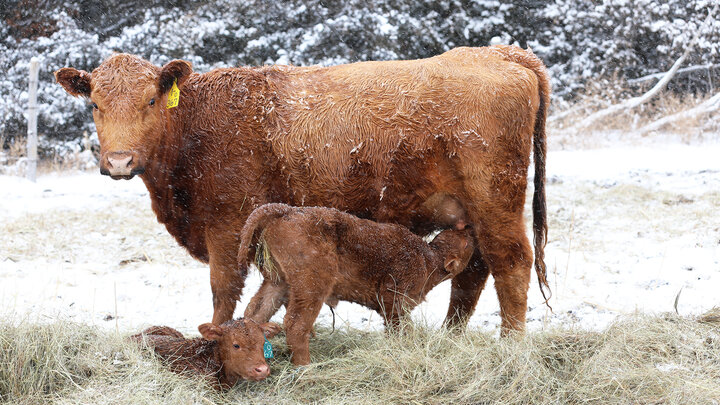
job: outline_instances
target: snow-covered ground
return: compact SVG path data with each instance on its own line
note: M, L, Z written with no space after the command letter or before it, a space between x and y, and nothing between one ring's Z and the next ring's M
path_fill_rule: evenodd
M635 311L652 312L672 311L677 294L680 314L694 314L720 305L720 221L717 214L720 203L720 144L709 141L695 146L672 142L550 152L547 157L549 240L545 255L552 289L552 314L544 305L534 275L530 290L528 325L533 330L549 324L576 325L592 329L603 328L618 315ZM150 324L166 324L187 332L195 331L198 324L211 320L212 309L208 267L192 259L155 220L146 189L140 180L114 181L93 171L43 175L35 184L14 176L0 176L0 315L52 320L60 317L131 332ZM336 325L367 329L381 329L381 316L354 304L341 303L336 312ZM425 303L413 312L415 319L439 325L448 309L449 282L434 288ZM471 322L472 328L495 329L499 323L498 303L490 277ZM253 270L235 315L239 316L259 283L260 276ZM329 325L333 317L325 307L318 321ZM282 309L275 320L282 321Z

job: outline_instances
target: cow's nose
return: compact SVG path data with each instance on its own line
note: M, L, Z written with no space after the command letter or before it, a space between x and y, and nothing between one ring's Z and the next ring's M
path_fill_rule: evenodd
M128 154L121 154L123 155L109 156L108 159L109 169L114 169L117 171L123 171L129 168L130 164L131 164L133 159L132 155Z
M258 366L254 368L253 372L255 375L255 377L259 379L263 379L269 376L270 372L270 370L268 366L264 364Z

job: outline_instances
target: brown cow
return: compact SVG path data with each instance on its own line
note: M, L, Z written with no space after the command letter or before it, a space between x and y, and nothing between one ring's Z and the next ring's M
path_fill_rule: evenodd
M500 305L503 331L524 329L532 255L523 218L524 203L531 149L535 157L533 216L535 266L541 286L547 285L543 253L547 232L545 202L545 119L549 101L549 83L544 65L533 53L511 45L482 48L459 48L422 60L365 62L329 67L272 66L217 69L203 74L193 73L189 62L175 59L160 68L134 55L114 54L90 73L67 67L56 71L56 78L71 95L90 97L101 147L100 172L117 179L140 175L148 189L157 218L193 256L210 264L214 309L213 324L231 319L243 285L243 277L236 277L238 232L253 209L267 202L281 202L296 206L330 206L375 221L400 223L418 234L449 225L435 221L433 202L448 196L458 201L476 230L476 251L467 270L453 279L447 323L463 324L472 313L489 273L493 274ZM180 90L178 107L166 109L168 93L175 82Z
M246 321L241 319L226 322L219 326L209 323L203 324L198 327L202 338L187 339L177 330L164 326L151 327L138 334L131 336L131 339L139 343L144 342L154 350L169 366L174 373L190 372L210 379L211 384L219 389L229 389L240 379L259 381L264 379L271 373L264 356L263 347L266 339L274 336L282 329L275 323L258 323L251 320Z
M292 353L292 362L298 366L310 363L309 340L313 325L324 302L351 301L368 307L380 313L384 317L386 328L399 326L400 317L424 300L426 294L439 283L460 273L467 265L475 249L469 230L445 230L438 234L429 245L404 226L378 223L325 207L294 207L278 203L262 205L250 215L242 231L238 259L241 269L248 268L255 240L260 242L257 255L253 255L264 278L262 285L247 307L244 317L266 323L281 305L286 305L287 311L284 319L287 341Z

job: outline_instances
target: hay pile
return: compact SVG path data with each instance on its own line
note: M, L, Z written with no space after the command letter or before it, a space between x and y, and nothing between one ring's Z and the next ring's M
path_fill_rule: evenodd
M276 354L271 378L259 383L243 382L226 394L215 393L201 381L176 376L166 371L159 362L116 334L64 321L46 325L29 322L3 322L0 326L0 398L11 403L153 403L354 403L452 403L456 404L507 403L720 403L720 308L697 318L684 318L673 315L649 316L637 315L620 319L604 332L559 329L529 333L523 340L499 339L482 332L457 333L416 326L403 335L361 332L354 329L335 331L320 329L316 338L311 340L312 365L299 369L291 366L283 335L273 339Z

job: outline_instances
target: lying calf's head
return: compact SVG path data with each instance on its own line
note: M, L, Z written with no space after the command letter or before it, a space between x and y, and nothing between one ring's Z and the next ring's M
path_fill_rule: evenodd
M228 379L232 384L240 378L259 381L269 376L270 370L263 353L263 345L266 339L275 336L280 330L280 326L274 323L257 323L251 320L240 319L228 321L219 326L209 323L202 324L198 328L204 339L217 341L218 345L219 356L223 366L223 371Z

